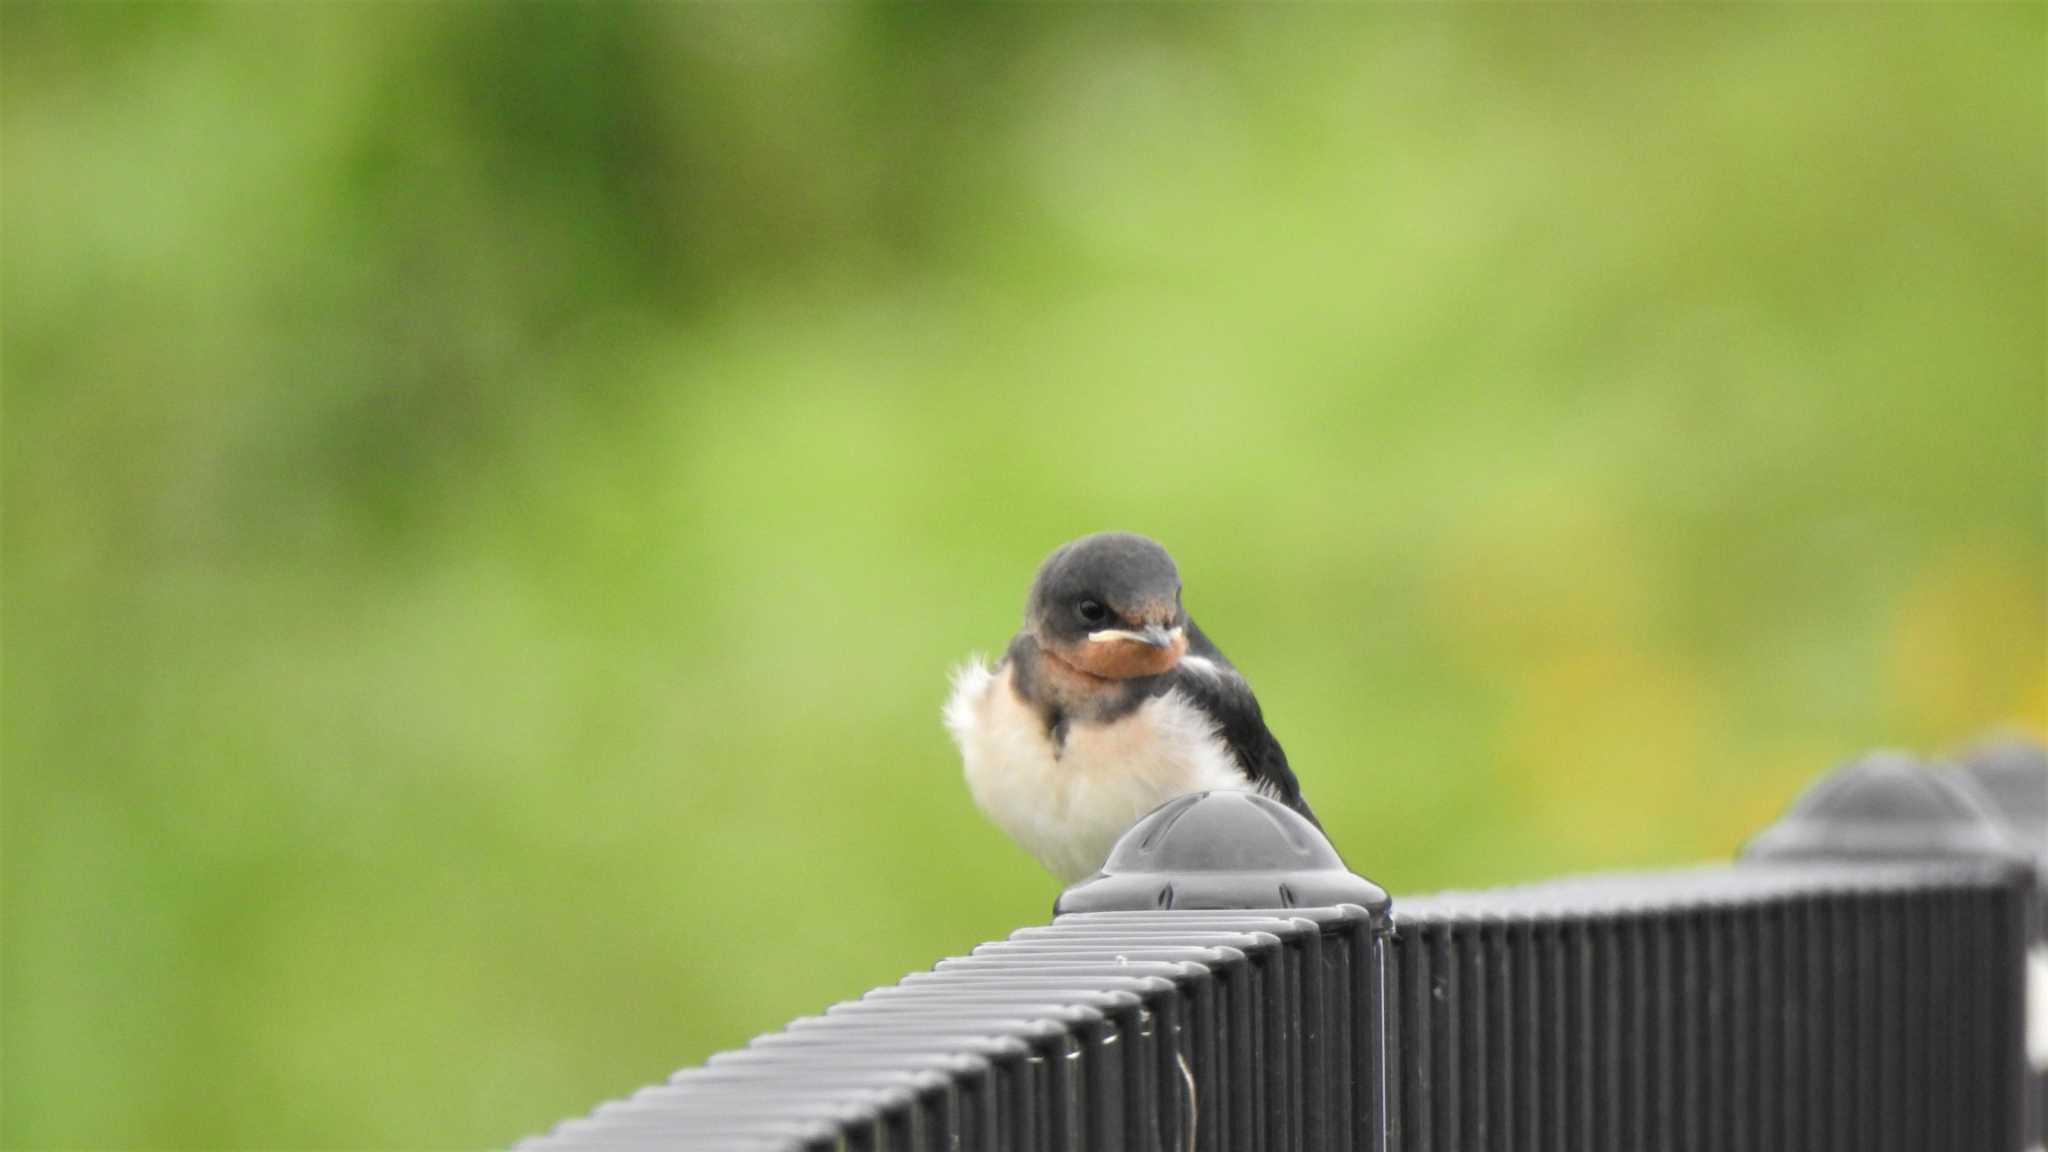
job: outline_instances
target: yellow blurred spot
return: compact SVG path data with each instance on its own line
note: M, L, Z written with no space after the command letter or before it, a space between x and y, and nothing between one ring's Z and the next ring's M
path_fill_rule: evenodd
M1703 773L1718 755L1722 721L1716 695L1675 647L1658 642L1655 577L1633 529L1598 493L1559 483L1520 489L1465 520L1459 537L1449 545L1434 588L1435 625L1449 648L1506 698L1500 731L1499 782L1530 826L1557 830L1563 867L1688 858L1697 851L1683 830L1695 827Z
M1695 793L1695 778L1709 756L1709 734L1714 728L1707 694L1692 674L1625 644L1607 644L1561 650L1517 682L1505 729L1504 782L1528 805L1531 824L1558 829L1588 861L1653 857Z
M2023 734L2041 742L2048 743L2048 667L2044 669L2022 701L2011 721L2011 725Z
M1984 728L2017 722L2041 732L2048 702L2048 640L2040 579L2003 549L1978 547L1954 552L1922 574L1901 599L1894 616L1889 655L1890 690L1902 722L1924 745L1937 746L1968 739Z

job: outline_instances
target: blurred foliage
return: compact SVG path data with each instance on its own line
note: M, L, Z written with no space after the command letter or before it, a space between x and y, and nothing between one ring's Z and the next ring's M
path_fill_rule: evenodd
M936 718L949 664L1005 642L1036 560L1065 537L1112 526L1151 532L1177 552L1195 613L1253 678L1328 827L1355 866L1399 891L1725 855L1830 761L1877 743L1939 749L1999 723L2040 729L2048 702L2043 9L2041 5L1154 9L86 4L4 3L4 262L4 1086L0 1142L10 1147L442 1146L500 1144L767 1028L1047 914L1053 885L973 811Z

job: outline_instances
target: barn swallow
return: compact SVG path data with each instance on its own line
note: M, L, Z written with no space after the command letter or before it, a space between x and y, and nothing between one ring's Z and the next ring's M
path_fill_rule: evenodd
M977 656L956 672L944 720L961 752L970 793L984 813L1066 885L1099 870L1119 835L1153 808L1179 795L1208 790L1255 789L1315 819L1248 683L1185 612L1179 570L1165 548L1144 536L1104 532L1073 541L1054 551L1039 568L1028 595L1022 627L993 669Z

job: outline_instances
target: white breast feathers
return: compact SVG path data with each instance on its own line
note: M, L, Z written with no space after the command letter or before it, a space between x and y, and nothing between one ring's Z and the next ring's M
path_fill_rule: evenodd
M1177 690L1149 699L1129 715L1105 724L1071 723L1062 746L1056 748L1039 713L1015 695L1009 666L993 671L977 657L957 671L945 714L946 724L961 751L969 790L981 810L1066 885L1097 872L1120 833L1164 801L1190 792L1250 787L1211 719Z

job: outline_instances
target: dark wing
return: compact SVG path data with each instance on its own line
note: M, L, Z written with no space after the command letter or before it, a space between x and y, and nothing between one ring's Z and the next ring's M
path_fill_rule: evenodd
M1206 661L1208 670L1182 664L1166 677L1171 688L1178 689L1218 722L1223 737L1250 781L1263 793L1288 805L1321 828L1301 794L1300 786L1277 739L1266 726L1261 709L1249 684L1190 618L1186 628L1189 644L1188 654Z

